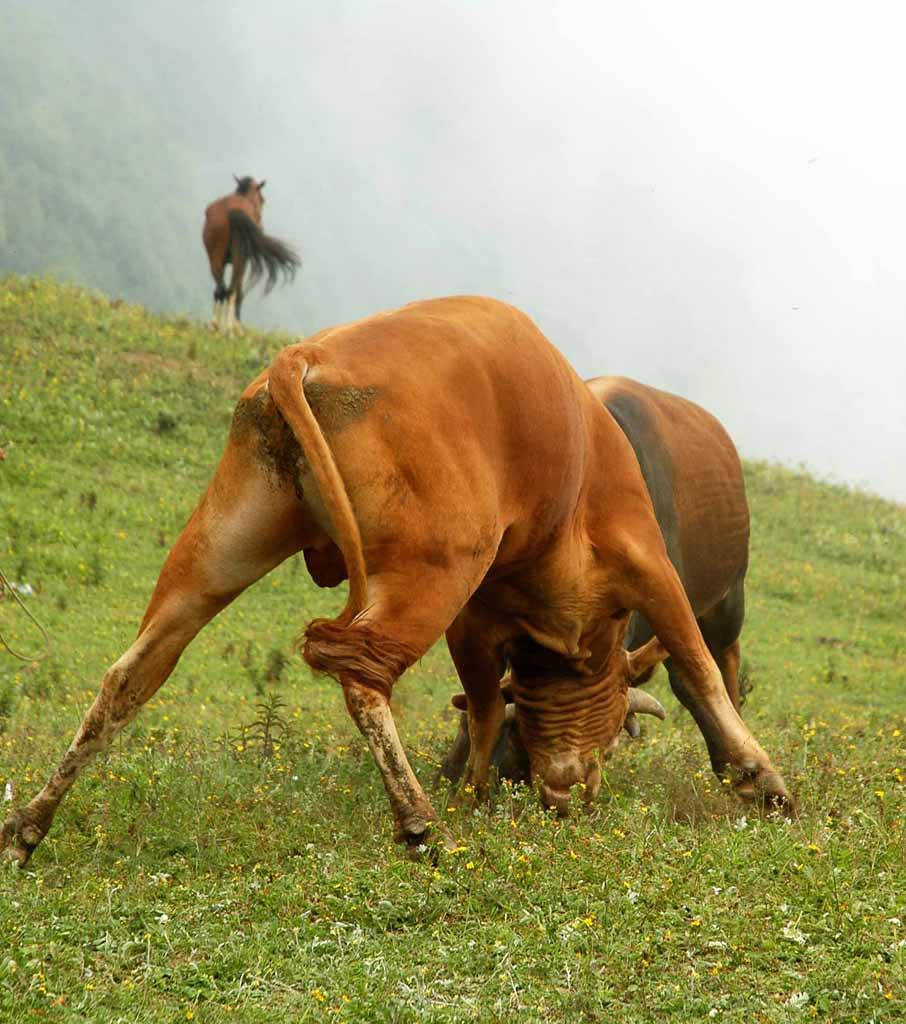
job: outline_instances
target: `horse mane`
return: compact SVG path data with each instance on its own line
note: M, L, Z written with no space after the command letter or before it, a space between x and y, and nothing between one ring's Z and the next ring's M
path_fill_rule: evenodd
M245 176L237 180L236 193L240 195L247 195L255 181L252 176Z

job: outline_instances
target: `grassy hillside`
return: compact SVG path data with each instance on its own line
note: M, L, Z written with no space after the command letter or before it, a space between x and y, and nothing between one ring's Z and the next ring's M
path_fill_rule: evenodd
M593 812L561 823L542 812L531 791L504 789L486 814L444 814L462 849L432 865L408 863L391 841L388 808L378 776L332 682L314 679L289 647L301 623L340 606L343 595L316 589L298 558L282 566L221 615L188 649L173 677L111 751L79 781L27 871L0 873L0 1020L122 1021L577 1021L897 1021L906 1018L906 726L906 509L763 464L747 466L754 532L744 652L751 690L744 714L801 801L802 817L788 824L761 822L730 798L709 774L703 741L658 674L651 687L671 713L610 760L602 797ZM53 654L37 666L23 666L0 650L0 787L11 781L16 798L29 798L61 755L108 666L131 641L165 553L191 511L222 449L234 401L286 338L258 335L224 340L187 321L168 320L49 281L6 279L0 293L0 568L36 591L28 603L51 631ZM442 645L415 667L397 686L395 709L415 770L428 782L453 731L447 697L459 686ZM244 727L262 717L255 704L277 701L282 730L270 756ZM34 649L40 641L19 609L0 601L0 630L17 648ZM428 787L439 809L448 805L445 786Z

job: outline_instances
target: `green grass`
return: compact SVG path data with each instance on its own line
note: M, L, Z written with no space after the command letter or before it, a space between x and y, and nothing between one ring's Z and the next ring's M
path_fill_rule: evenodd
M703 741L658 674L651 687L671 713L609 761L602 797L592 813L561 822L543 813L531 791L503 789L489 812L443 814L463 848L433 865L408 862L391 841L388 809L378 775L333 683L313 678L290 646L302 622L341 607L343 594L315 589L299 558L283 565L226 611L191 645L173 676L135 723L77 784L27 870L0 874L0 1021L302 1021L902 1021L906 1016L906 717L902 703L906 650L906 509L775 467L753 463L746 467L754 526L744 657L752 687L744 715L801 801L802 818L787 824L761 822L726 794L708 770ZM234 340L49 281L12 279L0 286L0 568L37 591L28 603L52 633L53 654L37 666L23 666L0 650L0 785L11 780L18 799L30 798L63 753L106 668L130 643L160 566L216 463L239 392L288 338L255 334ZM454 727L447 702L459 685L442 644L398 683L394 707L412 762L439 809L449 804L447 789L430 783ZM279 698L287 731L268 758L245 727L261 715L255 704ZM0 604L0 630L20 649L40 647L38 635L8 599Z

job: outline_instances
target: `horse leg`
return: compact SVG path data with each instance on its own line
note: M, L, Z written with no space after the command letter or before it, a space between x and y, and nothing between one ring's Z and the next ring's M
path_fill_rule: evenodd
M235 316L236 326L239 333L244 333L244 329L241 320L241 308L244 297L243 282L241 277L236 284L235 303Z
M290 484L276 485L274 475L261 463L260 436L237 418L223 457L204 496L166 560L134 643L106 672L100 690L57 769L34 799L5 821L0 834L0 850L23 866L48 830L61 800L92 758L107 747L118 732L131 721L169 676L186 646L207 623L248 586L306 544L307 517Z
M224 304L228 290L224 283L225 264L224 255L220 250L220 246L208 251L210 270L215 283L215 287L213 295L213 310L211 328L216 331L220 330L221 326Z
M226 331L229 335L235 330L241 334L241 326L238 321L237 297L239 306L241 307L242 281L244 276L245 262L241 256L236 256L233 262L231 281L226 302L227 317L226 322Z
M221 330L222 326L224 311L228 290L224 283L221 277L215 288L214 295L214 308L211 326L213 330L217 331Z

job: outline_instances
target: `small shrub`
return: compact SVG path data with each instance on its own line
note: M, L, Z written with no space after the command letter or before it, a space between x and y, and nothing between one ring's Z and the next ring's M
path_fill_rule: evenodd
M272 693L256 705L257 716L249 723L238 727L228 739L231 747L235 754L258 751L259 761L272 760L277 749L290 739L291 728L282 711L288 706L276 694Z
M166 411L162 410L158 412L156 420L152 428L154 432L161 436L174 432L177 426L177 419Z
M96 550L90 557L88 563L86 580L89 585L94 586L99 586L103 581L105 577L105 571L99 554Z

